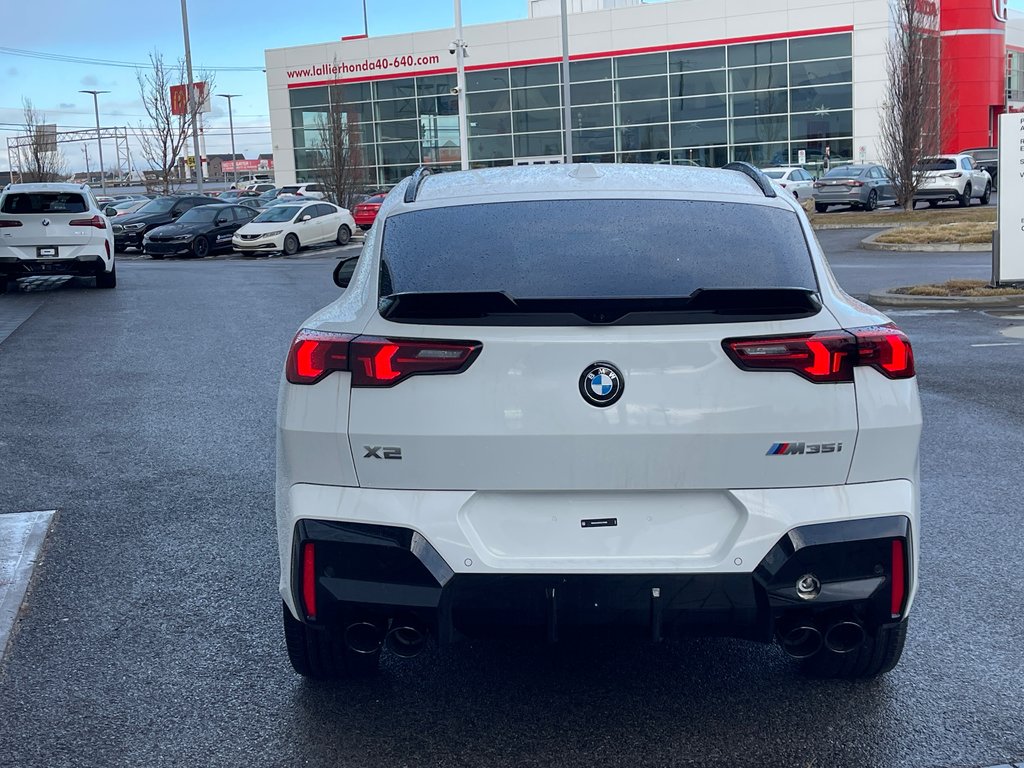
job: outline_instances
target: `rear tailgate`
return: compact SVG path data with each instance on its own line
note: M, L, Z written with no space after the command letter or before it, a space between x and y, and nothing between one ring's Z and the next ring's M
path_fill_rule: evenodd
M849 471L858 425L853 383L814 383L790 372L744 372L723 352L723 338L813 332L831 321L827 314L813 318L764 324L736 323L705 325L589 328L400 327L387 334L377 322L367 331L376 334L476 340L483 350L467 371L454 375L414 376L390 388L352 388L348 431L360 486L399 489L547 490L704 489L778 488L843 484ZM593 405L580 390L594 362L607 362L621 374L622 398L606 408ZM398 449L401 460L390 460L383 448Z
M85 254L97 255L100 238L96 236L97 227L93 226L88 203L82 194L63 192L15 192L5 195L0 210L0 244L20 259L53 258L73 258Z

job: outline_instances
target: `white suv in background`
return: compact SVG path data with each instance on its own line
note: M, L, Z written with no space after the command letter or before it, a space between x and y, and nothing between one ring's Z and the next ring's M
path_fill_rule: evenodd
M969 207L971 199L978 199L982 205L989 205L992 189L992 179L988 172L978 167L972 157L966 154L949 154L926 158L915 167L915 172L923 177L919 187L914 196L914 204L920 201L926 201L932 208L944 201L956 201L962 207Z
M116 284L113 236L109 222L87 185L63 183L8 184L0 193L0 293L7 291L9 282L34 275L71 275L96 278L98 288L114 288Z
M549 641L623 630L652 641L688 634L726 635L779 645L814 675L869 678L890 670L900 657L917 582L919 401L911 344L886 316L840 291L800 205L749 164L733 163L722 169L627 165L552 165L411 176L389 193L359 257L339 262L334 278L345 293L301 325L287 357L279 399L276 503L284 630L292 666L304 676L330 677L374 670L383 647L403 658L463 636L518 634Z
M324 189L322 185L313 183L289 185L281 187L278 197L279 199L291 197L304 197L310 199L325 199Z

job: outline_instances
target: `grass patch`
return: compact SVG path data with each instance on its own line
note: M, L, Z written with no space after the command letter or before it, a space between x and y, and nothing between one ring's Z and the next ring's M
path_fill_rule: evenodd
M982 297L1012 295L1024 293L1024 287L1008 287L992 288L983 280L954 279L942 284L932 284L894 288L892 293L914 296Z
M903 226L882 234L875 238L875 242L889 244L991 244L995 222L962 222L947 224L933 224L926 226Z
M973 206L969 208L954 207L931 209L924 208L908 212L901 209L883 208L870 213L866 212L841 210L823 214L808 213L812 226L835 224L844 225L893 226L908 224L919 225L990 222L996 222L996 206ZM813 212L813 204L808 207Z

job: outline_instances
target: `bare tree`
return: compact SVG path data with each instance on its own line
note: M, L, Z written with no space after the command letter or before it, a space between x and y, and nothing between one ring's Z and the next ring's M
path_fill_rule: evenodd
M68 175L67 162L57 147L56 132L47 128L46 115L36 110L33 105L31 99L23 98L23 112L26 134L20 138L19 161L21 169L21 182L42 182L63 181Z
M355 196L365 187L365 174L361 164L360 134L358 123L341 103L333 103L317 119L312 151L315 181L325 187L327 198L344 207L351 207Z
M922 175L915 171L922 160L939 152L943 128L940 103L943 80L939 53L940 39L933 14L927 13L928 6L916 0L891 0L894 30L886 48L886 68L889 81L889 96L881 105L880 152L882 161L892 173L897 201L906 211L913 208L914 198L922 182Z
M191 135L192 125L192 116L187 108L184 114L175 114L170 92L171 86L182 84L187 80L184 60L180 59L173 65L165 63L162 53L155 51L149 55L151 66L148 70L137 70L136 76L140 94L150 124L138 123L137 130L141 151L148 164L159 173L159 191L167 195L180 185L180 177L177 173L178 162ZM208 99L214 88L212 73L201 73L195 82L206 81L205 97Z

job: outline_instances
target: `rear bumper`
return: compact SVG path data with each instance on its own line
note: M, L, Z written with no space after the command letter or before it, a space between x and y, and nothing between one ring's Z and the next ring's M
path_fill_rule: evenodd
M53 259L35 259L29 260L12 257L0 257L0 276L9 279L42 275L67 275L87 277L92 277L107 271L106 261L99 255L84 255L75 258Z
M819 191L814 191L813 196L814 202L823 204L850 205L862 204L867 197L862 198L861 192L837 193L823 193Z
M455 573L427 540L410 529L378 525L302 520L294 530L290 597L307 623L342 628L356 619L383 621L414 618L445 643L461 636L515 635L553 640L596 630L653 639L694 635L718 635L770 642L780 625L809 622L818 625L851 618L871 628L898 622L905 616L904 603L893 613L893 541L907 553L912 547L910 520L902 515L796 527L778 540L751 573L584 574L580 573L509 574ZM303 564L312 544L316 616L307 616L303 593ZM821 581L820 593L810 601L797 595L795 584L808 572ZM898 588L906 595L906 580Z
M917 191L914 196L916 200L930 200L949 201L957 199L961 194L959 190L955 188L934 187L922 188Z
M726 522L727 510L704 492L682 492L674 513L666 517L653 494L650 503L635 495L600 494L620 509L617 525L591 527L576 519L577 494L566 493L563 512L545 517L531 514L538 497L524 494L518 510L494 504L487 493L393 491L301 484L278 488L278 526L282 597L294 615L303 618L301 559L308 543L315 553L317 624L336 625L365 614L382 621L412 614L443 640L519 628L531 635L550 631L552 610L559 635L581 628L624 629L640 637L706 633L770 641L778 622L810 618L819 623L853 612L865 625L895 622L909 610L916 587L915 534L918 522L917 485L908 479L827 487L722 491L738 512ZM893 540L903 547L906 575L902 608L895 617L891 611ZM812 572L823 584L820 595L810 602L796 596L795 581ZM595 509L595 495L587 493L587 509Z

